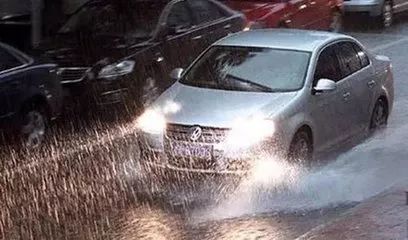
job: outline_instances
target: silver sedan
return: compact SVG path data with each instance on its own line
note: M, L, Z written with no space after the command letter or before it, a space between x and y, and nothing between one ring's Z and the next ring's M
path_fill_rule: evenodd
M291 161L311 161L316 153L328 150L352 137L386 125L390 113L392 109L394 96L392 67L388 57L371 54L354 38L340 34L313 31L291 30L259 30L234 34L219 41L208 48L187 70L177 69L171 74L177 81L155 101L153 105L142 114L137 121L143 156L148 164L156 168L188 172L218 173L240 171L245 171L253 159L266 155L272 155Z

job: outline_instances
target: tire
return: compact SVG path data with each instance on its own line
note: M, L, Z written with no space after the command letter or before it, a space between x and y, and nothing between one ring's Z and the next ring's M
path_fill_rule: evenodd
M299 130L295 135L290 146L288 155L288 159L290 162L299 163L305 163L307 164L311 162L313 158L313 147L312 140L310 136L306 131L302 130Z
M329 31L337 33L342 31L343 29L343 16L341 12L339 11L334 11L332 15L332 19L329 27Z
M392 2L388 0L386 0L383 5L381 15L378 19L379 23L380 23L381 27L386 28L390 27L392 25L394 18L394 16L392 8Z
M374 107L371 118L370 123L370 130L374 131L387 125L388 121L388 107L386 103L383 99L378 99Z
M20 133L20 135L23 146L30 149L37 148L45 141L45 139L49 121L48 116L46 113L46 107L33 105L23 110L21 114Z

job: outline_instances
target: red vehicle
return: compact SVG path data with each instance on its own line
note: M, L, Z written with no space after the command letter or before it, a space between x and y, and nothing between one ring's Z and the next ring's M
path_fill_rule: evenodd
M233 9L243 12L249 21L248 28L270 28L281 27L305 29L316 29L321 30L340 31L342 27L343 0L261 0L228 0L224 2Z

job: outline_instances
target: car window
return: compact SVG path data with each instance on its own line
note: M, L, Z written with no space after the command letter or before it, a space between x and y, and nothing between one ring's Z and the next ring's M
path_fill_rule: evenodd
M59 32L62 33L67 33L79 31L89 31L95 33L108 33L117 32L123 29L122 28L119 13L115 10L113 4L108 4L104 5L93 5L87 6L81 9L78 13L74 14L62 28Z
M360 59L361 65L362 69L363 68L369 65L370 63L369 59L367 55L364 51L359 45L355 43L350 43L352 44Z
M91 22L95 23L92 26L94 32L99 33L113 33L117 32L118 33L123 32L124 29L123 29L125 25L123 19L122 20L123 15L116 11L114 7L111 5L107 5L95 10L94 14L90 17L94 18Z
M6 49L2 48L0 48L0 72L17 67L23 64L23 63L8 51Z
M224 17L224 16L222 12L219 8L219 7L210 2L206 0L193 0L189 2L191 3L190 4L197 24L201 24L213 21Z
M185 1L181 1L176 3L172 6L168 17L167 22L168 27L178 29L186 29L190 28L193 24L191 13L187 4Z
M348 76L361 69L362 68L360 58L352 43L350 42L340 42L342 43L338 43L337 53L339 58L339 62L341 71L341 78L344 78Z
M321 53L318 59L315 72L314 79L314 86L316 85L318 80L323 79L329 79L337 82L341 79L341 75L340 72L338 59L335 50L335 44L324 49Z
M310 53L301 51L285 50L266 48L244 47L235 47L217 46L212 48L203 55L198 62L193 65L180 82L187 85L198 87L236 91L265 92L295 91L299 89L303 86L307 68L309 63Z
M116 5L96 2L92 4L86 5L71 16L59 31L60 34L67 34L82 31L89 31L96 34L121 34L125 33L130 34L134 37L139 38L146 38L151 37L158 23L162 11L165 7L166 3L159 1L160 2L150 1L123 1L121 5L119 0Z

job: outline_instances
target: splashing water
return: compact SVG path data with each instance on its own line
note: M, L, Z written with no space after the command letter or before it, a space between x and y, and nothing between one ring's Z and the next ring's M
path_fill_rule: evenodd
M256 170L253 175L241 184L235 193L219 204L209 209L201 210L192 215L197 219L201 220L230 218L245 215L266 212L287 212L308 211L339 206L362 201L383 191L394 184L408 178L406 171L408 164L405 157L408 153L408 149L401 148L401 143L405 141L407 137L408 125L390 125L387 129L378 133L367 141L340 155L333 161L321 168L306 170L298 166L280 162L276 160L262 165L259 169L269 168L274 170L270 171L271 177L265 179L262 175L262 171Z

